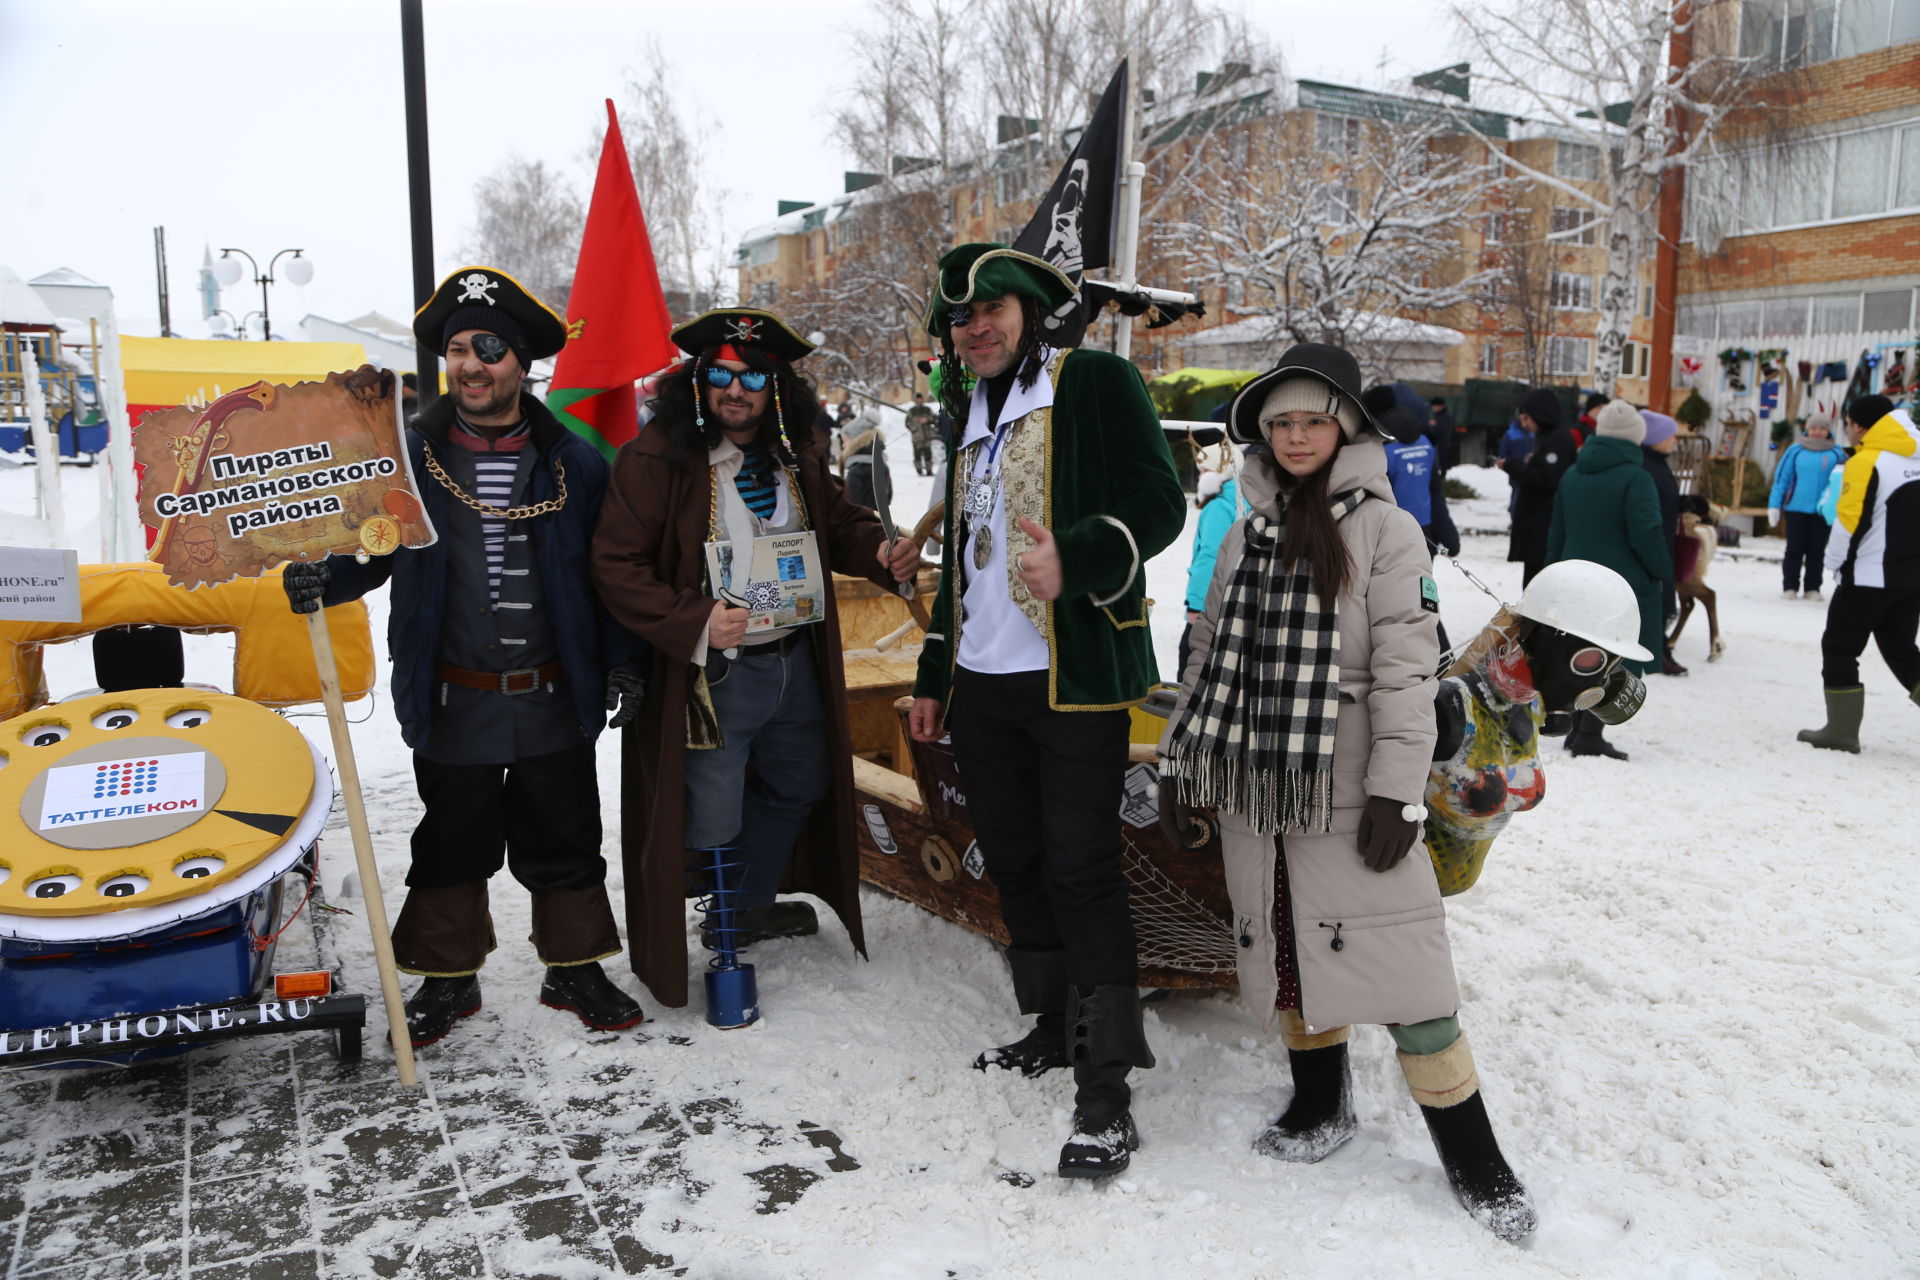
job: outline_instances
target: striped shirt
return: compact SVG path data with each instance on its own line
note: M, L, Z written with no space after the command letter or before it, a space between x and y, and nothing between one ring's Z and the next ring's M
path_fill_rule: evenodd
M763 449L755 449L746 452L740 469L735 476L736 487L744 503L757 518L764 521L772 518L777 506L773 462L769 452Z
M521 449L531 436L525 424L515 427L491 441L456 417L450 440L472 453L476 477L474 497L484 505L497 508L509 508ZM507 521L481 515L482 542L487 563L490 598L497 607L508 538Z

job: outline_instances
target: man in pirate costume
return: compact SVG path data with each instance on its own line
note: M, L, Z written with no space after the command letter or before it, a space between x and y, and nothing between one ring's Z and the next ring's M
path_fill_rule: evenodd
M1058 1161L1062 1176L1099 1177L1124 1170L1137 1141L1130 1113L1129 1069L1152 1066L1138 1002L1135 937L1122 870L1121 805L1129 735L1128 708L1144 699L1156 680L1145 596L1145 563L1182 532L1186 507L1160 423L1138 372L1124 360L1094 350L1053 351L1040 341L1040 320L1070 299L1076 288L1062 272L1037 258L991 243L964 245L943 256L925 324L942 348L942 383L959 438L949 469L942 581L920 663L910 728L920 742L950 731L979 847L1001 902L1016 1000L1038 1023L1024 1039L983 1053L974 1065L1018 1069L1028 1076L1071 1064L1076 1085L1073 1132ZM980 380L963 395L966 371Z
M413 1045L430 1044L481 1006L478 972L494 944L487 881L505 863L532 895L532 942L547 968L539 999L598 1029L620 1029L643 1021L640 1005L610 981L598 963L622 948L604 882L594 743L610 709L618 726L637 713L646 646L618 628L597 601L587 570L587 551L607 484L607 465L594 448L565 429L522 385L531 361L558 353L567 339L562 321L503 271L473 266L448 277L414 318L416 339L445 358L449 392L421 412L406 432L413 471L438 540L430 546L358 563L352 556L287 566L284 583L296 612L355 599L392 578L389 637L394 703L424 808L412 838L407 899L392 930L398 967L427 979L406 1005Z
M740 864L740 923L747 941L814 933L818 922L809 903L775 901L780 888L816 894L837 912L857 949L865 946L859 913L855 809L839 627L831 584L819 595L819 622L746 634L748 610L737 605L741 584L709 581L707 543L730 542L735 566L745 565L759 535L811 531L822 570L866 578L890 590L918 567L918 550L904 537L887 544L876 513L849 501L814 434L816 394L794 363L814 348L773 315L745 307L708 312L673 331L688 360L660 378L648 427L620 450L592 551L594 581L616 619L653 645L652 696L623 739L623 837L628 928L635 971L661 1002L676 1007L688 1002L684 902L689 887L709 888L712 849L729 847Z

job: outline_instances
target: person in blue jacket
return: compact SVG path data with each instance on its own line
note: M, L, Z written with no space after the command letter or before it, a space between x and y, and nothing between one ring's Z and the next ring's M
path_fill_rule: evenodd
M1179 643L1177 671L1185 671L1192 623L1204 609L1207 591L1212 579L1218 548L1226 532L1239 514L1237 480L1211 470L1201 472L1196 491L1196 503L1200 508L1185 594L1186 624Z
M1520 466L1533 450L1534 434L1523 428L1516 417L1509 425L1496 450L1496 462L1504 465L1510 487L1509 508L1510 515L1517 501L1518 485L1517 471Z
M1833 439L1831 419L1821 412L1808 418L1803 439L1788 448L1776 467L1768 505L1769 524L1785 522L1786 550L1783 560L1783 597L1822 600L1823 555L1830 531L1830 522L1822 517L1820 508L1830 475L1846 460Z

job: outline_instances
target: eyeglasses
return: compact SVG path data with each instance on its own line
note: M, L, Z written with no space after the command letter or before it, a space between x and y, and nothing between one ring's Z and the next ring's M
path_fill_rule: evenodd
M771 375L768 371L751 370L737 371L714 365L708 365L703 373L708 386L718 390L725 390L737 379L744 390L755 394L765 389Z
M1277 431L1283 433L1296 430L1309 434L1339 428L1338 418L1326 415L1314 414L1303 418L1290 418L1278 417L1264 420L1259 423L1261 430L1271 433Z

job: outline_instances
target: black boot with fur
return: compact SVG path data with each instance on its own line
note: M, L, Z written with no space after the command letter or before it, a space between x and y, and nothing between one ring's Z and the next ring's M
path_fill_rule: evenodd
M1058 1171L1062 1177L1095 1178L1124 1172L1140 1142L1130 1111L1131 1091L1126 1079L1132 1067L1153 1067L1154 1060L1144 1038L1143 1013L1135 987L1115 985L1074 991L1068 1012L1068 1053L1076 1083L1073 1132L1061 1150Z

